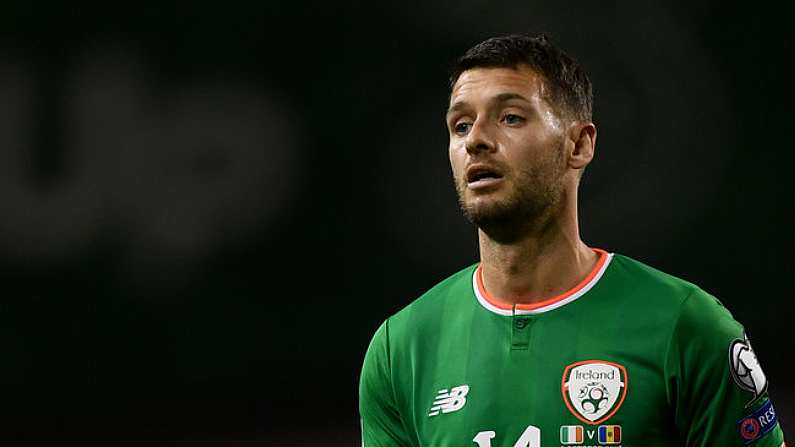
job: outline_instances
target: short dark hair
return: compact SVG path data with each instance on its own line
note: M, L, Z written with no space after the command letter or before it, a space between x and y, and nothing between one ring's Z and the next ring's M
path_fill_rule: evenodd
M588 121L592 120L592 106L593 98L591 81L578 62L550 42L545 34L530 35L514 34L488 39L474 46L458 59L451 70L450 83L451 90L463 72L470 69L481 67L485 68L502 67L517 68L521 65L526 65L543 76L550 90L551 100L569 116L579 120Z

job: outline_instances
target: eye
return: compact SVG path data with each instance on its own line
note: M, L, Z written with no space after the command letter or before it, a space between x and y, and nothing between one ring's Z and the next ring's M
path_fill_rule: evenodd
M471 128L471 123L463 122L459 122L454 125L454 132L458 135L466 135Z
M503 120L506 124L511 125L515 125L520 124L524 122L524 118L518 115L512 114L506 114L503 118Z

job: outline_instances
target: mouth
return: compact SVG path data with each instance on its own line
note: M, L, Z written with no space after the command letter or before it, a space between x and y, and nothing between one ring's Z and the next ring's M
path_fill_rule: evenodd
M485 165L471 165L466 171L466 180L467 186L471 189L480 189L495 185L503 179L503 175L495 168Z

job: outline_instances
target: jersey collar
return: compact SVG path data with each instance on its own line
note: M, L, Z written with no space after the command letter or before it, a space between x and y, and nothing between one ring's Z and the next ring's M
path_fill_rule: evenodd
M597 248L591 248L600 256L594 268L583 280L570 290L554 297L532 304L517 304L514 308L500 304L487 292L483 286L481 269L479 265L473 273L472 278L475 295L479 303L488 310L497 314L506 316L540 314L556 309L574 301L589 291L600 279L612 260L613 254Z

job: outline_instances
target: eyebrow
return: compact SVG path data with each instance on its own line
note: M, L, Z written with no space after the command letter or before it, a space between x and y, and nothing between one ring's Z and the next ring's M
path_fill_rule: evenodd
M529 103L529 100L523 96L517 93L512 93L503 93L499 94L490 100L490 103L503 103L514 99L518 99ZM461 101L455 103L447 110L446 115L448 116L452 113L468 107L470 105L466 102Z

